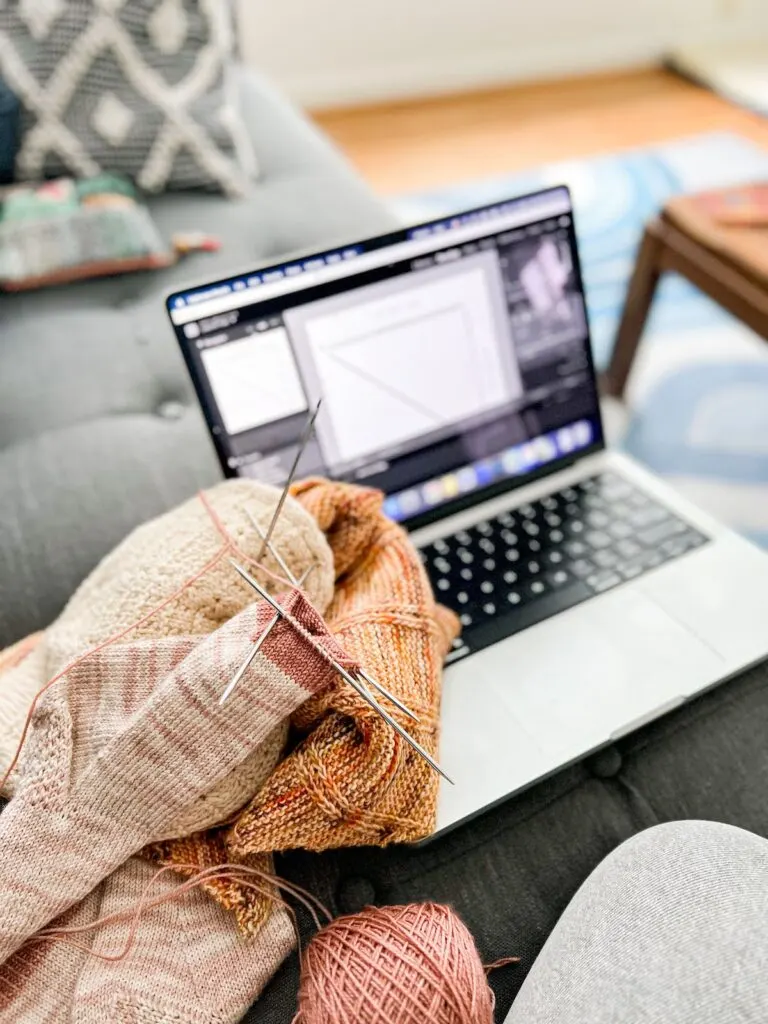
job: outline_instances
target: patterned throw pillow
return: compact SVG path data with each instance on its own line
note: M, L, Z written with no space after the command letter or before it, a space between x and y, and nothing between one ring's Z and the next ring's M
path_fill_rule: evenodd
M220 190L231 196L243 195L256 169L249 137L237 110L227 71L234 54L230 0L5 0L0 3L0 74L24 104L23 137L17 160L17 180L33 180L67 174L85 178L106 171L126 175L147 191L201 187Z

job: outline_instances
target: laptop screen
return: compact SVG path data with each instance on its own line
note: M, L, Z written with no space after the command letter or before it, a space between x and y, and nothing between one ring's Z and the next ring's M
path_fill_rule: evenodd
M314 434L297 469L302 477L316 474L363 483L386 491L386 512L394 519L416 526L554 469L603 444L603 439L569 192L560 187L306 257L171 296L167 307L226 473L281 484L288 475L310 410L323 398Z

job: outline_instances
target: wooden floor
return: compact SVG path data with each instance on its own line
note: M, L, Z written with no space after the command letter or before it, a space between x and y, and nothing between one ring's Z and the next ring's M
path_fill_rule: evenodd
M650 69L619 74L592 76L400 103L314 113L318 123L342 148L378 194L393 194L430 189L474 178L504 174L542 163L643 145L705 131L729 130L745 134L768 148L768 122L666 71Z

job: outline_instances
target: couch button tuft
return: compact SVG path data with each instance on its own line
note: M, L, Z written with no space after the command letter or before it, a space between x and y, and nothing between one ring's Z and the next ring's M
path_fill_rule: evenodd
M186 410L184 404L175 400L166 400L158 405L156 412L159 417L169 420L179 420L184 416Z
M587 767L591 774L598 778L605 779L612 778L619 774L622 767L622 758L618 749L614 746L609 746L590 757L587 761Z

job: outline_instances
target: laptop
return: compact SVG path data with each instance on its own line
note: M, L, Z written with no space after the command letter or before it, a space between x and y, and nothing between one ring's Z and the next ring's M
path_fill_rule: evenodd
M458 612L464 629L446 659L439 760L455 785L441 781L436 835L591 752L609 744L768 655L768 556L700 510L629 458L605 446L570 196L566 187L555 188L273 265L171 295L167 308L225 473L280 485L287 477L310 410L323 398L313 440L305 450L298 471L357 482L384 490L386 513L409 529L440 601Z

